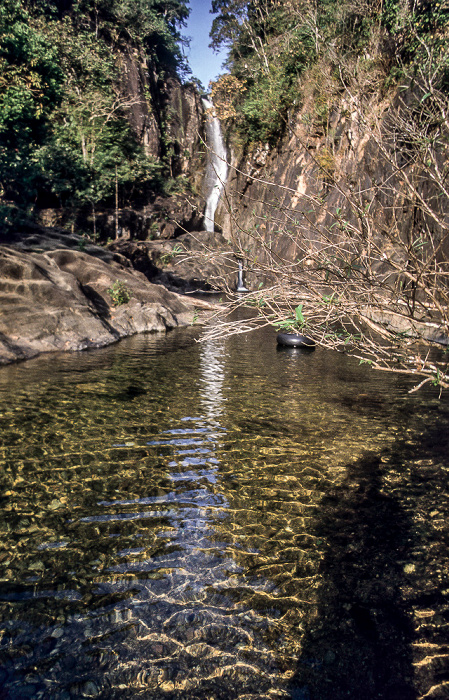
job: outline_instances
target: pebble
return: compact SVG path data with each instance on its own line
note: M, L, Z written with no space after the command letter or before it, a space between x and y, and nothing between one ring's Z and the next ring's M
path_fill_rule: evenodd
M404 573L409 574L409 573L413 573L416 569L416 568L415 564L413 564L409 563L411 564L406 564L403 568Z
M163 683L162 683L160 687L164 692L169 692L174 690L174 683L171 681L167 681Z
M59 509L63 505L60 500L55 499L53 500L52 500L48 506L49 509L54 510Z
M335 652L332 650L328 650L325 654L324 659L325 663L331 663L335 660L336 656Z
M63 628L57 628L51 633L51 637L54 638L60 638L64 635L64 631Z
M92 681L88 681L82 686L81 691L83 697L94 697L99 694L99 689L96 684Z

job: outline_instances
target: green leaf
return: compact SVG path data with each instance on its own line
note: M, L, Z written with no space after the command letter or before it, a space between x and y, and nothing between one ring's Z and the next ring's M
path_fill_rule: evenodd
M302 325L306 324L305 323L305 319L302 312L303 306L303 304L299 304L295 309L295 317L296 321Z

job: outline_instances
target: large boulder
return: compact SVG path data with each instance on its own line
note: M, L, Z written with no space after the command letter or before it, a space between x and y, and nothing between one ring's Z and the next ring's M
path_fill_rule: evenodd
M40 246L8 245L0 246L0 364L28 358L43 352L58 350L78 350L106 345L122 337L145 331L162 331L191 323L201 302L172 293L160 285L151 284L143 274L126 266L127 261L90 245L90 251L71 248L64 239L47 242L40 241ZM114 286L125 291L125 298L129 295L129 301L116 305L110 291Z

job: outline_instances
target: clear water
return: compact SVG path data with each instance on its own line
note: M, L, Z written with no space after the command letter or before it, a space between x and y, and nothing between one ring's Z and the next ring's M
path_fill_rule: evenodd
M0 699L155 698L213 700L381 698L403 700L446 691L449 683L448 526L448 401L430 393L408 395L408 381L375 372L343 356L317 349L314 353L276 348L274 332L268 329L216 343L198 344L199 329L181 329L170 334L137 336L105 349L85 353L47 356L0 370L1 509L0 522Z

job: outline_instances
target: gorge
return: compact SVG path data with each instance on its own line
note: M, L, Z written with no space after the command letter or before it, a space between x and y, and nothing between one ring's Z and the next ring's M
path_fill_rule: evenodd
M449 685L448 472L449 203L448 42L449 12L445 3L359 0L213 0L212 47L228 49L226 69L206 93L185 67L182 32L189 5L182 0L2 0L0 18L0 699L135 700L430 700L447 697ZM278 334L305 333L315 350L276 345Z
M400 13L398 0L392 0L386 8L354 9L351 4L325 3L313 19L301 5L281 3L274 14L252 2L227 8L216 2L211 45L231 47L228 71L213 84L210 97L201 96L195 84L182 79L181 32L188 8L180 0L165 14L153 2L133 18L133 33L129 30L133 9L125 3L91 9L88 3L72 11L47 0L40 6L7 3L2 23L14 27L5 44L4 63L10 84L2 103L2 242L14 245L33 239L33 226L47 226L54 248L59 229L67 247L106 243L115 260L174 292L235 289L239 261L245 265L247 283L263 321L284 325L287 318L308 325L308 334L326 347L348 351L379 369L415 374L417 380L444 386L449 382L444 364L407 349L412 339L441 347L448 339L446 141L446 10L421 3ZM13 320L22 291L12 278L1 287ZM3 358L14 358L19 333L2 328ZM27 83L51 85L41 106L39 93L27 93ZM108 323L110 300L101 286L97 289ZM153 36L148 28L160 20L166 28ZM24 41L24 54L17 60L14 43ZM74 34L87 52L74 50ZM90 297L87 302L91 314L98 312Z

